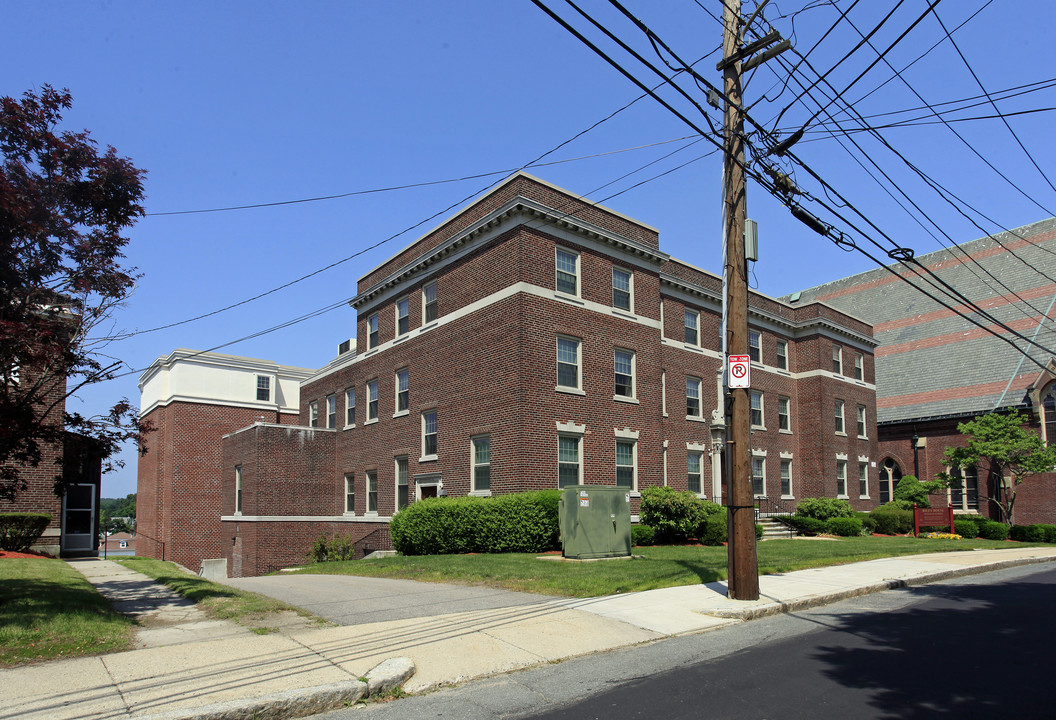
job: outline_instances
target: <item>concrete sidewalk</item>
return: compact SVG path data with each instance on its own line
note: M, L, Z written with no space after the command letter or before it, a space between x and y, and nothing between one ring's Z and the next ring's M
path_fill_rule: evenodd
M762 616L834 601L871 592L1018 565L1056 560L1056 547L931 554L894 558L760 577L761 599L755 602L729 601L724 583L680 587L599 598L550 600L544 603L306 631L285 636L240 634L222 638L31 666L0 671L0 719L25 718L56 720L90 718L168 719L275 718L305 715L344 705L372 689L360 679L400 683L409 692L681 634L702 632Z

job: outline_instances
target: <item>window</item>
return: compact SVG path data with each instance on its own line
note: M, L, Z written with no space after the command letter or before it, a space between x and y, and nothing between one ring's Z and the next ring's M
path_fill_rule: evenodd
M749 331L749 341L748 346L750 360L754 362L761 362L761 336L759 332L755 331Z
M782 340L778 340L776 344L777 358L777 368L783 370L788 370L787 341Z
M408 458L405 456L395 458L396 493L396 509L397 511L407 507L409 500L409 487Z
M344 513L354 513L355 501L354 480L354 476L351 472L344 475Z
M266 376L257 375L257 385L256 400L265 402L270 401L271 397L270 392L270 378Z
M368 349L374 348L379 345L378 315L375 314L368 317L367 323L368 327Z
M326 397L326 406L327 412L326 423L326 427L331 429L336 428L337 406L336 394L331 394Z
M573 295L578 295L579 259L579 254L559 247L556 251L556 290Z
M834 345L832 348L832 370L836 375L842 375L842 349L838 346Z
M699 495L702 488L702 453L696 452L690 452L688 456L688 461L687 486L689 491Z
M750 418L751 426L760 428L764 427L764 415L763 396L761 392L755 391L751 391L750 396Z
M243 485L242 466L238 464L235 468L235 514L242 514L242 497Z
M377 470L373 471L368 471L365 473L366 481L367 503L367 513L377 513L378 509L377 494Z
M423 323L430 323L438 317L437 292L437 283L433 282L423 287Z
M860 381L864 379L864 359L862 353L856 353L854 363L855 379Z
M628 441L616 441L616 486L633 490L635 488L636 470L635 456L636 454L636 443Z
M792 471L791 473L792 461L789 459L782 459L780 462L780 471L781 491L782 497L792 497L792 490L791 486L792 478Z
M396 332L397 336L406 334L409 330L409 298L404 298L396 303Z
M857 405L857 434L859 438L867 438L866 417L866 407L863 405Z
M847 498L847 460L837 460L836 466L837 484L837 496L841 498Z
M701 379L687 376L686 383L686 413L687 417L699 418L702 417L701 393Z
M752 456L752 486L753 494L758 497L765 496L765 457Z
M699 312L687 309L684 312L685 343L693 345L699 345Z
M378 382L376 379L367 383L367 392L368 404L367 421L377 420L378 416Z
M434 410L423 413L422 418L422 437L423 457L435 459L437 455L437 412Z
M580 473L581 469L580 456L580 450L581 438L572 436L559 436L559 473L558 482L559 488L580 484Z
M950 473L952 480L950 487L950 502L956 510L978 510L978 474L975 465L964 469L957 468L951 469Z
M308 409L309 411L309 427L319 427L319 415L318 402L314 400L309 403Z
M859 488L859 494L860 498L869 498L868 487L868 462L858 462Z
M559 387L579 389L580 366L579 353L581 340L569 337L557 336L557 383Z
M615 393L616 397L635 398L635 381L634 377L635 353L627 350L616 349L614 355Z
M403 369L396 372L395 380L396 392L396 413L407 412L409 407L409 369Z
M780 396L778 400L779 431L791 432L790 413L790 398L786 397Z
M1056 385L1050 385L1044 393L1042 402L1043 416L1042 428L1043 432L1043 438L1047 444L1056 445Z
M346 425L350 426L355 425L356 419L356 392L354 388L350 388L346 390Z
M838 434L844 434L844 401L837 399L834 403L834 410L835 432Z
M472 491L477 492L490 491L490 436L485 435L471 439L472 461Z
M620 309L631 311L632 307L632 273L626 270L614 267L612 271L613 287L613 306Z

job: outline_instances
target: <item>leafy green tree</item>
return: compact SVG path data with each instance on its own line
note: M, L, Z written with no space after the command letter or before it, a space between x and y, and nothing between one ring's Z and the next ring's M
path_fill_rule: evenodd
M927 481L921 481L913 475L906 475L900 479L895 489L892 503L899 508L911 510L916 506L924 508L931 508L930 495L947 485L942 480Z
M980 477L1004 478L1004 482L997 482L993 496L982 494L984 484L980 486L980 495L999 509L1003 521L1009 525L1013 524L1015 502L1019 486L1031 477L1052 471L1056 466L1056 446L1046 445L1037 433L1025 427L1026 418L1016 412L1004 414L993 412L958 425L958 431L969 439L964 447L947 447L944 457L944 462L952 468L964 468L975 466ZM936 477L956 488L962 480L947 473L941 473Z

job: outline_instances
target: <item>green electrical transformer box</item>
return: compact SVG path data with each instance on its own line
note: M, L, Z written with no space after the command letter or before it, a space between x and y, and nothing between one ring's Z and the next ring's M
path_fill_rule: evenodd
M630 494L627 488L607 486L577 485L564 488L559 502L559 523L564 558L586 559L630 556L631 548Z

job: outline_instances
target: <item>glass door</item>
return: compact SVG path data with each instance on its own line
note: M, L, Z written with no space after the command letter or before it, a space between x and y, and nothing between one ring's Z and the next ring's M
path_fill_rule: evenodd
M95 529L95 484L74 484L67 487L63 501L61 548L63 552L72 551L76 552L93 551L96 546Z

